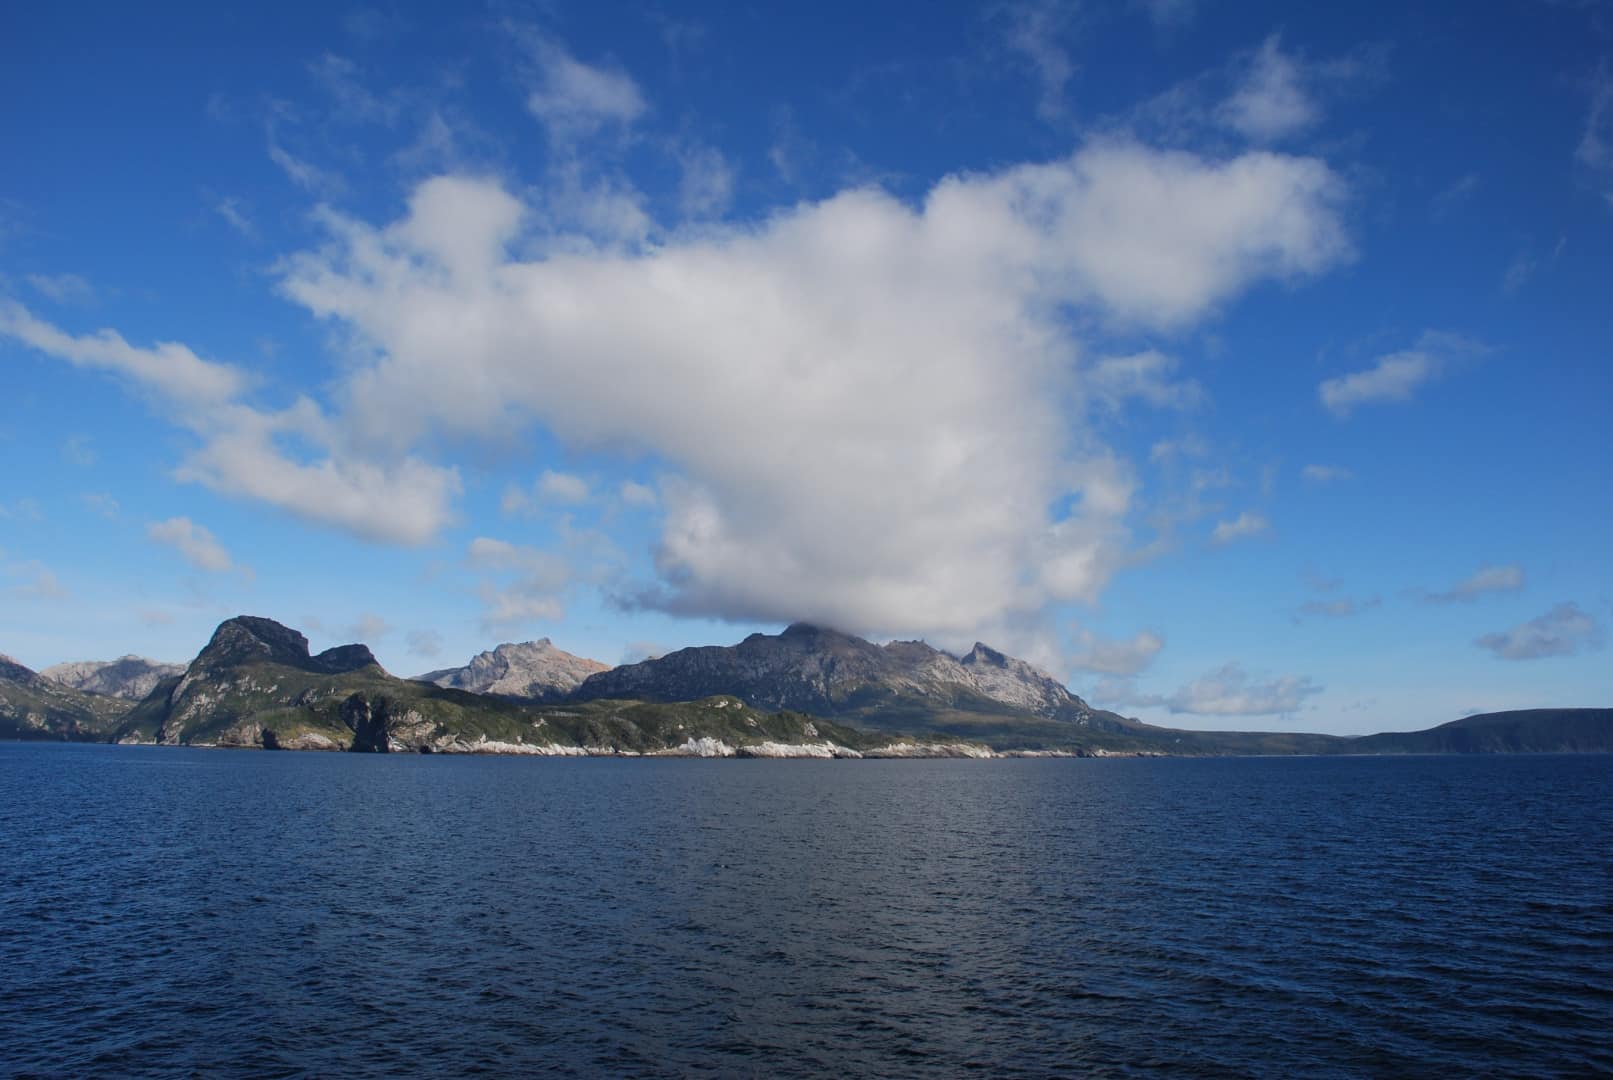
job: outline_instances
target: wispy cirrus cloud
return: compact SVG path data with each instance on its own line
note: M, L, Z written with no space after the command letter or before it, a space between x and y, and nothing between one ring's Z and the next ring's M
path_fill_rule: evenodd
M1264 515L1251 511L1244 511L1235 517L1218 522L1211 532L1210 542L1217 546L1223 546L1239 540L1251 538L1265 534L1270 531L1270 523Z
M1589 81L1588 90L1589 103L1581 137L1575 149L1574 159L1591 173L1598 183L1611 186L1604 187L1604 195L1609 204L1613 206L1613 71L1604 63Z
M345 442L345 433L312 399L300 398L283 410L261 410L241 402L256 381L237 365L206 359L180 343L134 346L113 330L76 336L40 319L15 301L0 300L0 334L74 365L116 373L152 399L166 417L195 434L200 443L175 470L175 477L225 493L264 501L303 519L340 528L369 539L406 544L422 544L452 520L451 501L460 489L457 469L430 465L409 454L368 453Z
M1318 616L1330 618L1348 618L1377 607L1381 604L1381 598L1374 595L1358 601L1351 597L1342 597L1330 600L1312 600L1301 604L1297 610L1298 616Z
M70 273L48 274L29 273L23 278L36 293L58 304L78 304L87 303L95 299L95 290L88 280L79 275Z
M1313 485L1325 485L1352 479L1354 475L1353 471L1348 468L1340 466L1317 464L1310 464L1303 467L1301 471L1301 478L1305 483Z
M1077 69L1066 43L1080 8L1068 0L1020 0L1014 3L1000 4L994 10L1006 46L1027 61L1038 85L1037 113L1045 122L1061 121L1067 113L1066 89Z
M1515 564L1483 566L1473 574L1445 590L1436 592L1425 592L1422 597L1427 603L1444 604L1473 601L1486 594L1501 592L1513 592L1523 589L1525 582L1525 574L1522 566Z

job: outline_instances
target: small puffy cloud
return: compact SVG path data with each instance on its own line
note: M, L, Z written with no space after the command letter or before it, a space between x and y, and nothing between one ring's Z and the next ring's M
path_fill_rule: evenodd
M104 518L111 520L117 519L120 514L120 505L117 499L106 493L86 493L80 496L80 500L88 509Z
M638 663L646 660L658 658L666 653L665 647L654 641L641 640L628 643L624 648L620 662L624 665Z
M233 560L209 530L184 517L176 517L164 521L150 523L147 528L147 537L153 541L174 547L194 568L213 572L229 571L234 565Z
M1322 404L1338 418L1346 418L1360 405L1390 402L1409 402L1421 387L1442 375L1458 355L1477 351L1477 345L1456 335L1429 332L1422 335L1416 347L1382 356L1370 368L1326 380L1319 385L1318 392Z
M1318 389L1324 405L1338 417L1346 417L1360 404L1390 401L1399 402L1409 401L1418 387L1431 380L1441 371L1442 362L1437 356L1419 350L1410 350L1383 356L1372 368L1324 381Z
M590 135L609 123L628 127L646 110L647 105L635 81L623 71L590 65L577 59L555 40L539 35L531 35L528 39L537 68L538 86L528 95L527 108L546 125L555 138L566 139Z
M1235 518L1223 520L1217 523L1211 534L1211 542L1217 546L1229 544L1238 540L1254 537L1266 533L1270 528L1269 521L1261 514L1250 511L1244 511Z
M653 488L634 481L626 481L619 488L619 497L623 505L634 508L646 508L656 506L658 498Z
M441 634L434 630L411 630L407 636L407 648L411 655L428 658L438 656L442 651L444 644Z
M488 575L477 589L483 604L482 625L489 632L499 632L521 624L563 619L565 610L560 594L575 580L576 572L568 559L556 553L489 537L476 537L467 547L466 564Z
M44 520L44 514L40 503L32 497L24 497L11 504L0 503L0 520L8 519L31 522L38 522Z
M1347 597L1330 600L1311 600L1299 606L1298 611L1299 616L1319 616L1333 618L1351 617L1363 611L1378 607L1382 601L1379 597L1373 596L1360 601Z
M1287 715L1299 711L1306 698L1321 692L1323 688L1307 677L1286 676L1262 681L1251 677L1237 663L1229 663L1190 682L1171 694L1165 695L1138 692L1133 679L1125 677L1103 679L1093 691L1090 698L1111 707L1164 708L1175 714L1235 716Z
M75 434L68 437L64 442L62 450L63 458L73 464L85 467L94 465L98 459L89 435Z
M536 481L535 489L540 498L548 502L561 503L579 503L587 501L590 496L589 484L577 475L549 470L545 470Z
M479 592L484 606L482 621L484 629L495 632L514 626L535 622L554 622L564 618L565 608L561 599L526 586L498 587L489 584L483 586Z
M376 640L390 633L391 627L384 618L372 612L365 612L348 628L346 633L353 641L364 643Z
M1602 640L1601 629L1595 618L1570 601L1556 605L1546 613L1504 631L1487 634L1475 639L1474 645L1490 650L1499 658L1509 660L1529 660L1577 654L1581 649L1599 646Z
M476 537L467 547L467 563L471 568L480 570L519 572L532 581L549 589L559 589L571 581L573 573L570 563L562 556L555 553L488 537Z
M1172 713L1233 716L1284 715L1298 711L1306 698L1323 690L1308 677L1284 677L1263 681L1254 680L1238 664L1228 664L1189 683L1162 701Z
M1177 361L1155 350L1148 350L1133 355L1102 358L1087 371L1085 382L1094 398L1116 411L1130 400L1139 400L1153 407L1184 409L1193 407L1203 400L1203 389L1196 381L1174 379Z
M1310 464L1303 467L1301 474L1302 480L1308 484L1319 485L1325 485L1350 479L1354 476L1353 471L1345 467L1317 464Z
M1445 591L1426 593L1424 598L1427 603L1446 604L1457 602L1470 602L1488 593L1518 591L1524 587L1525 575L1522 567L1516 563L1499 566L1483 566L1473 574Z
M69 594L54 571L38 560L28 560L9 564L5 568L5 576L14 582L7 590L14 598L36 600L53 600L66 598Z
M710 146L693 146L680 149L677 156L681 171L678 193L680 210L685 218L703 219L719 215L728 208L733 196L734 182L733 169L720 151Z
M1184 438L1161 440L1152 444L1149 454L1150 463L1169 466L1182 459L1200 459L1209 455L1211 451L1209 444L1201 437L1191 435Z
M1132 676L1147 667L1164 646L1163 638L1151 630L1142 630L1129 639L1104 639L1089 631L1082 629L1077 636L1077 649L1068 662L1073 669L1113 675Z
M1219 106L1218 115L1224 125L1251 139L1264 142L1274 141L1297 133L1315 124L1321 114L1304 85L1304 75L1299 61L1282 51L1280 36L1273 34L1250 58L1241 85Z

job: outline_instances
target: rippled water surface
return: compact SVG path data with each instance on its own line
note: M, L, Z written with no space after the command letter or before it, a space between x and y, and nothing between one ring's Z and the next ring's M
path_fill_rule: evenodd
M0 743L0 1075L415 1075L422 1073L714 1075L1580 1075L1613 1070L1613 757L920 762L619 761L292 754Z

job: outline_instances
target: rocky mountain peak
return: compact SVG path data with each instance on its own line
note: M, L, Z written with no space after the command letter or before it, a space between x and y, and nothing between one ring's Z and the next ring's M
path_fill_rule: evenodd
M336 674L354 671L370 665L379 665L377 660L368 646L361 643L355 643L330 648L315 656L310 658L311 665L321 672Z
M38 676L34 671L21 664L5 654L0 654L0 678L26 683L36 680Z
M479 693L526 699L551 700L566 695L591 675L609 670L609 666L594 660L573 655L555 647L549 637L534 641L501 644L472 658L464 667L438 670L417 676L417 680Z
M270 619L252 616L237 616L220 624L212 638L193 663L192 667L216 668L256 662L271 662L322 673L340 673L354 671L377 662L369 648L361 644L341 645L311 657L308 640L303 634Z
M1007 666L1009 659L1006 655L982 643L977 641L970 652L960 661L965 664L989 664L1000 667Z

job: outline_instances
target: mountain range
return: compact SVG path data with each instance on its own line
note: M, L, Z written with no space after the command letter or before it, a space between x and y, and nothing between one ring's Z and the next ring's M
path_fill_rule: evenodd
M464 665L404 680L387 673L362 643L311 653L304 635L271 620L243 615L224 622L189 665L161 665L130 656L113 662L59 665L40 673L0 657L0 737L306 749L402 750L428 752L749 754L755 756L987 756L993 752L1099 754L1283 754L1613 751L1613 709L1528 710L1473 716L1423 731L1351 738L1299 733L1185 731L1159 727L1091 707L1046 673L981 643L959 658L915 640L879 644L826 628L796 623L778 635L754 634L735 645L698 647L615 668L565 652L548 640L500 645Z
M183 674L187 665L157 662L138 656L126 655L112 661L88 661L57 664L39 671L41 676L73 689L136 701L143 700L162 679Z

